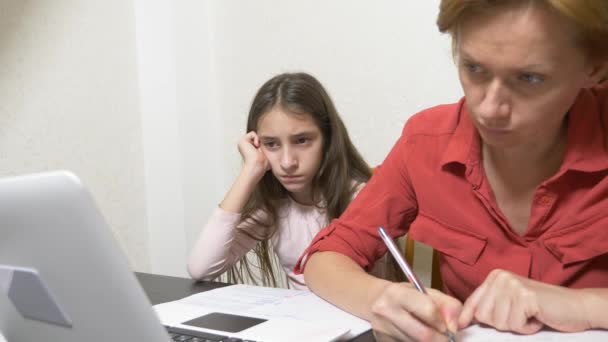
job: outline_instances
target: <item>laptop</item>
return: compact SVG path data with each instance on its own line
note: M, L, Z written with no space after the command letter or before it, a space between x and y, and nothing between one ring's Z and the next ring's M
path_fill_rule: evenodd
M243 329L257 324L272 329L273 322L234 315L215 313L201 317L190 317L191 322L180 322L180 327L167 327L163 326L120 249L103 217L98 210L91 195L75 175L66 171L55 171L0 179L0 333L9 342L26 342L39 341L62 342L90 341L94 342L125 341L165 342L170 341L247 341L241 335L195 327L210 324L235 323L228 326L242 325ZM328 341L343 334L337 331ZM195 329L183 329L190 326Z
M166 342L173 340L203 341L226 339L219 335L182 331L188 337L178 337L176 332L170 333L163 327L106 223L88 192L76 176L68 172L59 171L0 179L0 332L8 342L54 341L61 342L91 341L95 342L126 341Z

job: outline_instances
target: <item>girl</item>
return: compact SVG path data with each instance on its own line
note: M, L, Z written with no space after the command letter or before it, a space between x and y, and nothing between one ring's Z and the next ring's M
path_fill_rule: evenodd
M325 89L314 77L305 73L285 73L274 77L265 83L254 98L248 117L247 132L237 144L243 160L241 172L201 233L189 256L188 271L194 279L213 279L229 269L229 281L242 281L248 279L258 283L251 266L259 267L262 285L277 286L277 279L272 266L274 253L287 276L289 288L306 289L303 277L292 272L295 261L319 230L342 213L355 194L370 177L371 170L351 142L346 129ZM245 255L253 248L257 260L254 264Z

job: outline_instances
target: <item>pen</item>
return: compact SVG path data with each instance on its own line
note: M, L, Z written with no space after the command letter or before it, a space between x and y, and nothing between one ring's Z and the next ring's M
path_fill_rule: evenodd
M408 279L414 286L418 291L424 294L428 294L425 288L415 275L412 269L408 264L399 251L393 240L387 234L382 227L378 227L378 232L380 236L386 245L389 251L392 255L401 269L404 273ZM448 338L449 342L456 342L455 334L451 331L447 329L444 333Z

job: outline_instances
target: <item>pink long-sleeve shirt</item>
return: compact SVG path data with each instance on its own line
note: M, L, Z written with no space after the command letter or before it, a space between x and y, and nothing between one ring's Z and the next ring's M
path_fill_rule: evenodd
M210 280L218 277L254 248L258 242L244 232L252 232L254 236L264 228L249 222L244 222L236 230L241 214L229 212L217 207L199 236L190 254L188 269L193 278L205 280ZM278 211L277 232L270 238L270 244L277 257L281 267L287 276L288 284L291 289L307 289L302 275L293 273L293 269L298 258L320 230L328 224L327 217L325 211L314 206L302 205L289 198ZM385 276L385 261L381 260L374 269L373 274L380 276Z

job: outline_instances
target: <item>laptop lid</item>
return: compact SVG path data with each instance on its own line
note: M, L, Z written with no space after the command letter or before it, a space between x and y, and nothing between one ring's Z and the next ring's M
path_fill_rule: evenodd
M167 342L169 338L154 312L150 303L129 266L125 256L117 244L103 217L99 212L91 196L76 176L68 172L51 172L0 179L0 330L9 342L54 341L70 342L83 341L103 342L112 341L138 341Z

